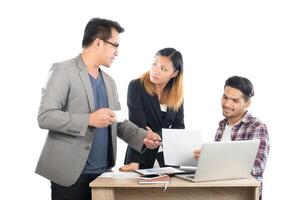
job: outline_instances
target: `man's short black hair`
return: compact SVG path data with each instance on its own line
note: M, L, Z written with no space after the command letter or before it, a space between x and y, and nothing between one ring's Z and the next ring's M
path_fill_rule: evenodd
M106 19L96 18L92 18L87 24L84 31L84 35L82 43L82 47L84 48L89 46L96 38L100 38L102 40L106 41L111 38L112 30L113 27L118 33L120 33L124 32L124 28L120 26L120 25L118 22Z
M234 76L230 77L226 80L224 88L227 86L240 90L243 94L246 101L248 101L253 95L254 97L254 91L253 86L250 80L244 77L238 76Z

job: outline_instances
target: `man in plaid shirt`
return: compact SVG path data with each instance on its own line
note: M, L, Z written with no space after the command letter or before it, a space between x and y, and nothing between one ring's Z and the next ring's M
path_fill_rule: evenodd
M261 182L260 193L260 198L261 200L262 188L262 181L264 169L265 169L270 146L269 141L268 133L266 125L256 118L251 115L247 110L251 102L251 97L254 96L254 92L252 84L247 78L236 76L232 76L226 80L224 88L224 93L221 99L223 115L226 117L219 123L219 127L216 132L215 141L229 141L246 140L259 139L260 141L259 149L254 163L254 166L251 173L257 180ZM194 158L199 159L200 154L200 150L196 150L194 153Z

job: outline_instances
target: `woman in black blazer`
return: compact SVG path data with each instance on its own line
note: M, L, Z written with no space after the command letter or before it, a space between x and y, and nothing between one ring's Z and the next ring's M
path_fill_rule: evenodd
M184 120L183 97L183 60L180 52L173 48L164 48L156 53L154 62L150 70L144 74L138 79L132 80L129 85L128 90L127 102L129 110L129 120L136 124L138 126L145 129L148 127L161 136L161 132L162 128L185 129ZM122 171L130 171L138 169L152 168L153 166L156 159L161 167L165 165L163 157L163 152L158 148L153 150L147 149L144 153L140 154L129 146L127 148L125 159L125 165L119 169Z

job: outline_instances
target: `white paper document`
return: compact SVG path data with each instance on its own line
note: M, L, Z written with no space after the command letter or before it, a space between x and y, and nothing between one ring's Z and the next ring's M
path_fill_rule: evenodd
M197 162L193 157L193 153L195 149L200 149L202 144L202 131L198 130L176 129L162 129L162 138L164 157L165 163L166 165L183 166L197 166Z
M122 122L126 120L127 119L127 115L124 111L120 110L113 111L115 114L116 122Z
M140 174L133 172L105 172L101 174L100 177L115 178L136 178L140 177Z

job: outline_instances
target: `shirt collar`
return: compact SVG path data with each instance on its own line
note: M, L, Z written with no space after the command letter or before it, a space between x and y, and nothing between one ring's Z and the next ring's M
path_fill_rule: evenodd
M233 126L239 125L241 123L245 123L245 124L249 122L249 120L250 122L252 117L251 115L247 110L244 116L239 122L240 123L238 123ZM225 117L221 122L220 120L219 126L221 127L225 127L228 121L227 117L226 119Z

